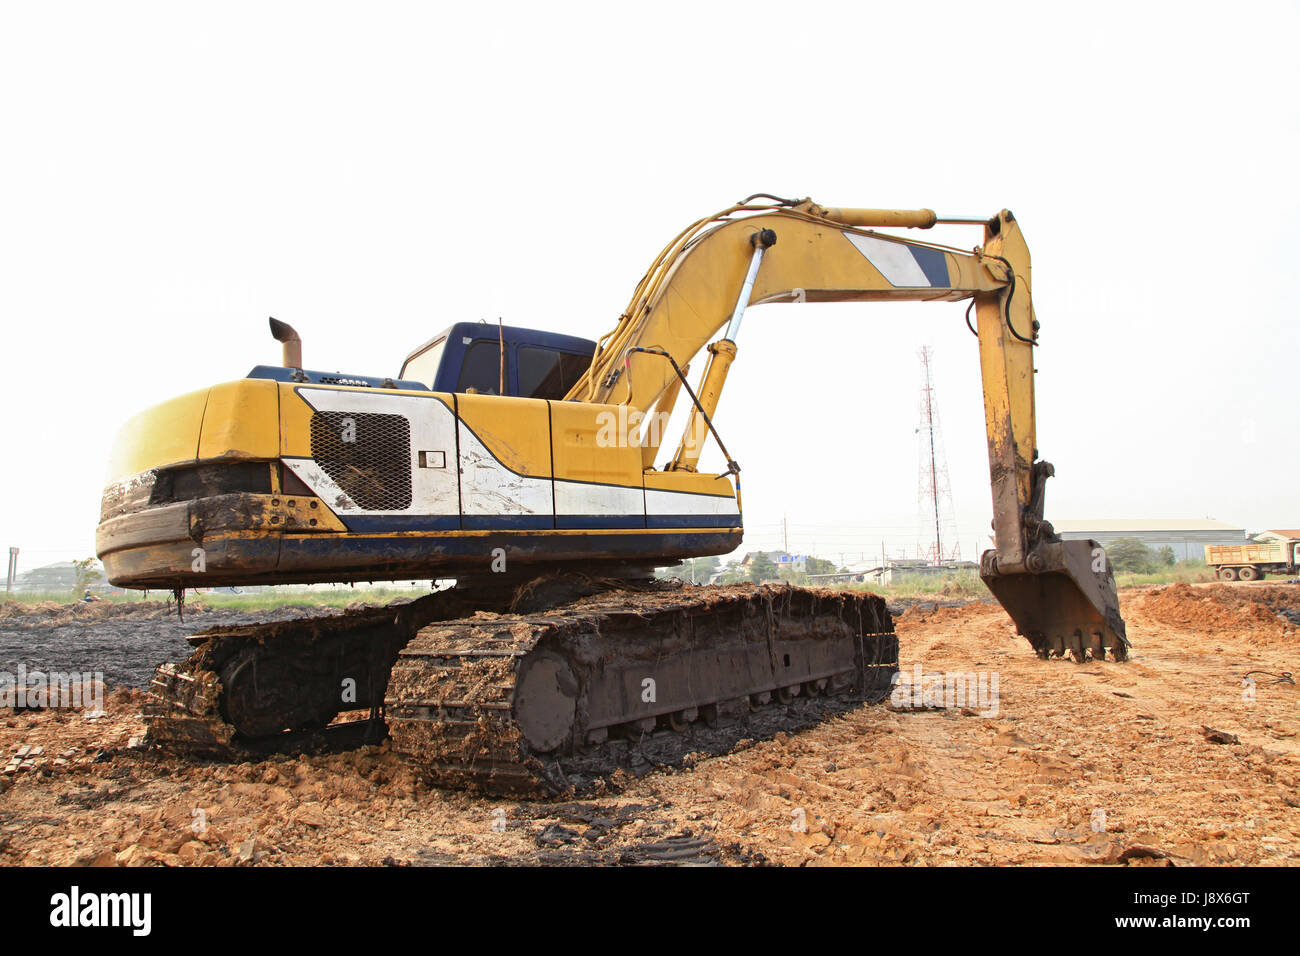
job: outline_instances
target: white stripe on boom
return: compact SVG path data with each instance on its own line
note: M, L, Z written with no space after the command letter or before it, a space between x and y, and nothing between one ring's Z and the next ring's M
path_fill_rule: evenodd
M876 237L843 232L846 237L894 287L931 287L931 283L915 259L910 248L904 244L883 240Z

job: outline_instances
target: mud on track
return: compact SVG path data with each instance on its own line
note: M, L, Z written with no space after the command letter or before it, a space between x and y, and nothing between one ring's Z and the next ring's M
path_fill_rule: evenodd
M988 604L908 609L898 617L903 673L998 673L997 714L985 708L901 709L883 705L855 710L815 728L696 762L693 770L616 780L606 792L579 802L510 802L432 789L407 764L383 748L227 765L186 761L125 748L141 730L138 691L110 694L105 718L91 721L65 712L0 713L0 744L9 755L22 744L45 747L34 768L0 781L0 863L322 864L559 863L996 864L1295 864L1300 861L1300 694L1272 675L1295 670L1300 644L1291 619L1300 608L1300 588L1267 584L1213 585L1122 592L1135 656L1124 665L1038 661L1001 610ZM124 665L141 656L141 682L172 645L157 637L157 620L123 624ZM5 660L59 661L46 632L0 621ZM183 633L218 620L187 614L187 623L169 631L184 655Z

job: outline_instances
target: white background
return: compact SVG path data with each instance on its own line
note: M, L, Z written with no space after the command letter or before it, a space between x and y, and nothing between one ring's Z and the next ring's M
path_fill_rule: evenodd
M3 4L0 33L0 307L4 345L0 544L24 547L23 568L91 553L107 452L118 424L143 407L278 361L265 316L288 320L303 334L308 368L394 375L407 351L453 321L487 319L595 337L608 330L652 257L685 223L759 190L842 206L931 207L943 214L1016 213L1034 254L1034 298L1043 333L1038 358L1039 449L1059 473L1049 485L1048 518L1216 518L1253 529L1296 526L1296 304L1297 9L1295 4L596 4ZM918 346L933 345L937 391L963 557L988 543L989 491L976 347L955 304L765 306L751 311L716 423L743 470L748 547L777 547L782 515L791 521L791 549L834 557L914 547L926 536L917 496ZM981 240L974 229L937 235L967 248Z

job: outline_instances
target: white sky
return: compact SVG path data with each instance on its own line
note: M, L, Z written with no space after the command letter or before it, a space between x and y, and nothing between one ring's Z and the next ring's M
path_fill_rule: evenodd
M811 197L827 205L930 207L944 215L1015 211L1033 251L1036 311L1043 326L1038 368L1039 448L1059 474L1048 486L1048 518L1212 517L1252 528L1297 526L1296 343L1298 5L804 3L402 5L398 4L0 4L0 312L4 347L0 544L23 547L22 568L91 553L105 460L117 425L143 407L278 361L265 316L288 320L303 334L307 367L393 375L408 350L451 322L483 318L595 337L609 329L653 255L686 223L756 191ZM835 557L914 547L924 534L917 498L918 347L934 346L936 385L963 556L984 545L990 506L977 354L957 304L763 306L750 312L716 424L743 469L748 548L778 547L781 516L791 521L791 549ZM974 229L930 237L975 245Z

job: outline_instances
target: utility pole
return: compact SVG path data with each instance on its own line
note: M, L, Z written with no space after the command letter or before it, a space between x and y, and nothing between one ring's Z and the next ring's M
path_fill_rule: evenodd
M789 555L788 532L788 516L783 514L783 550Z
M19 548L11 546L9 549L9 558L6 589L7 593L12 592L16 579L17 565L19 552Z
M934 535L933 564L937 566L943 564L944 556L942 542L941 498L947 498L951 508L951 496L948 487L947 470L938 436L939 426L931 370L931 358L934 351L928 346L923 346L919 352L922 368L922 383L920 407L920 422L917 431L922 437L922 463L920 471L920 497L927 498L933 513Z

